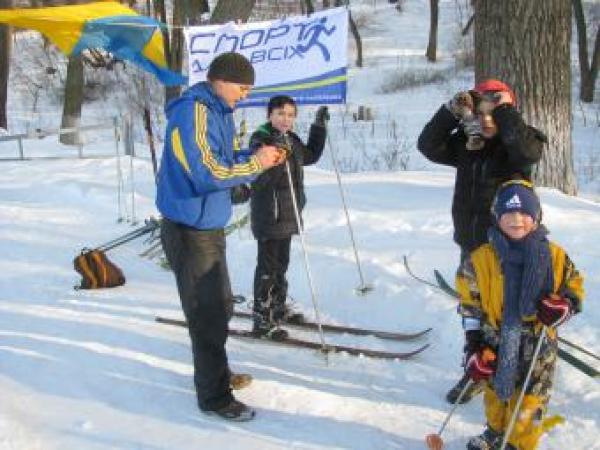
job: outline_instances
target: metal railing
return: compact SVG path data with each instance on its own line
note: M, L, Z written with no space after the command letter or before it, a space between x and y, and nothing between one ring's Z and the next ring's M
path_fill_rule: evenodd
M0 135L0 144L6 142L17 141L18 156L12 157L6 157L4 154L4 149L0 149L0 160L24 160L49 158L54 159L73 156L46 156L26 157L24 148L23 141L36 139L39 140L51 136L59 136L64 134L84 132L98 130L114 130L113 136L116 141L122 136L130 136L131 121L127 118L121 119L115 117L110 121L102 122L95 124L85 125L77 127L62 128L51 130L45 130L37 128L23 133L4 135ZM133 143L133 139L125 139L125 155L134 155ZM86 143L82 142L75 145L77 146L77 158L84 158L84 147ZM96 155L92 157L107 156L115 156L111 150L104 155Z

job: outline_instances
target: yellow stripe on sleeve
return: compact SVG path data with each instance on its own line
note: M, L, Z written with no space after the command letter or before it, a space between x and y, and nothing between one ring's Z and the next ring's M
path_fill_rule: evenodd
M206 106L200 103L196 103L195 108L195 117L196 141L201 153L201 158L202 162L209 170L214 177L220 179L226 179L238 176L246 176L251 175L260 171L261 167L256 157L251 157L248 163L240 164L236 164L232 167L223 166L215 159L207 139L207 115Z
M180 133L178 128L175 128L171 134L171 146L173 150L174 155L179 162L187 173L191 173L191 172L183 147L181 141Z

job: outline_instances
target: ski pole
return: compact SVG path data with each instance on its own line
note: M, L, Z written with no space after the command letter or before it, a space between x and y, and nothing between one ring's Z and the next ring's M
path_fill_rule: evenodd
M430 450L442 450L444 445L441 435L464 396L473 383L473 379L469 379L468 381L459 394L451 409L447 415L437 434L430 434L426 436L426 444ZM483 356L484 361L492 361L495 359L495 355L490 349L484 349Z
M285 170L287 174L295 217L303 250L305 267L311 293L311 297L315 314L315 319L317 324L323 352L326 352L327 347L325 342L320 315L319 308L314 286L309 264L308 255L305 243L304 234L296 198L295 191L289 165L289 162L286 158L285 165Z
M119 147L119 143L118 120L116 116L113 119L114 130L115 146L116 153L117 173L117 193L118 213L118 217L117 222L119 223L123 221L122 203L121 196L123 185L123 178L121 168L121 163Z
M134 169L134 155L132 154L129 156L130 160L130 177L131 199L131 203L132 219L131 224L134 225L138 224L135 211L135 192Z
M365 283L360 263L359 257L352 227L347 207L346 202L336 158L334 149L330 141L329 134L326 139L329 147L332 162L336 176L338 186L342 203L351 240L360 281L360 285L354 290L359 294L363 295L373 290L373 286Z
M499 450L504 450L508 442L510 435L515 424L518 413L525 394L525 391L530 380L535 365L540 352L542 344L546 336L548 327L544 325L540 334L532 359L529 369L513 411L507 428L504 433L503 439Z
M430 434L426 436L426 444L430 450L442 450L444 444L441 435L450 419L459 405L462 399L466 393L473 383L472 379L469 379L457 398L447 415L439 430L436 434Z

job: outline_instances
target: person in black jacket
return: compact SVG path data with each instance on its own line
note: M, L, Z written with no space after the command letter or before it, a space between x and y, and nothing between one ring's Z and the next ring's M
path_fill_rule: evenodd
M471 252L487 241L487 230L492 224L491 205L498 187L507 180L518 178L530 180L533 166L541 157L546 138L542 132L526 124L517 110L515 94L508 85L498 80L489 79L477 84L472 91L458 93L446 104L441 106L422 131L418 140L418 147L422 154L433 162L455 167L456 173L452 209L454 240L460 247L460 266ZM459 394L468 381L468 377L464 377L448 393L446 398L451 403L455 402ZM474 383L461 402L466 402L482 389Z
M287 332L279 326L283 321L298 322L304 320L300 313L292 314L285 305L288 285L286 278L290 255L291 237L299 232L295 208L296 206L299 217L306 202L303 180L303 166L316 163L322 154L326 138L326 124L329 119L327 107L322 105L317 111L315 121L311 126L307 145L292 131L297 112L297 108L293 98L284 95L271 97L267 108L268 122L259 127L252 135L250 141L251 148L265 144L274 145L287 150L288 156L286 163L263 172L251 185L251 228L258 245L257 263L254 280L254 319L253 330L256 334L276 340L281 340L287 338ZM292 187L289 182L288 170L292 180ZM293 200L292 191L295 195L295 206Z

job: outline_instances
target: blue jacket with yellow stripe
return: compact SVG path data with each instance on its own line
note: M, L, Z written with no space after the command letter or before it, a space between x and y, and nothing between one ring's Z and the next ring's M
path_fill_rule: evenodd
M178 98L169 103L166 109L168 121L161 164L158 176L156 205L163 216L173 221L202 230L224 228L231 215L230 187L254 180L261 170L260 162L248 151L240 151L235 132L232 109L218 96L207 82L201 82L190 87Z

